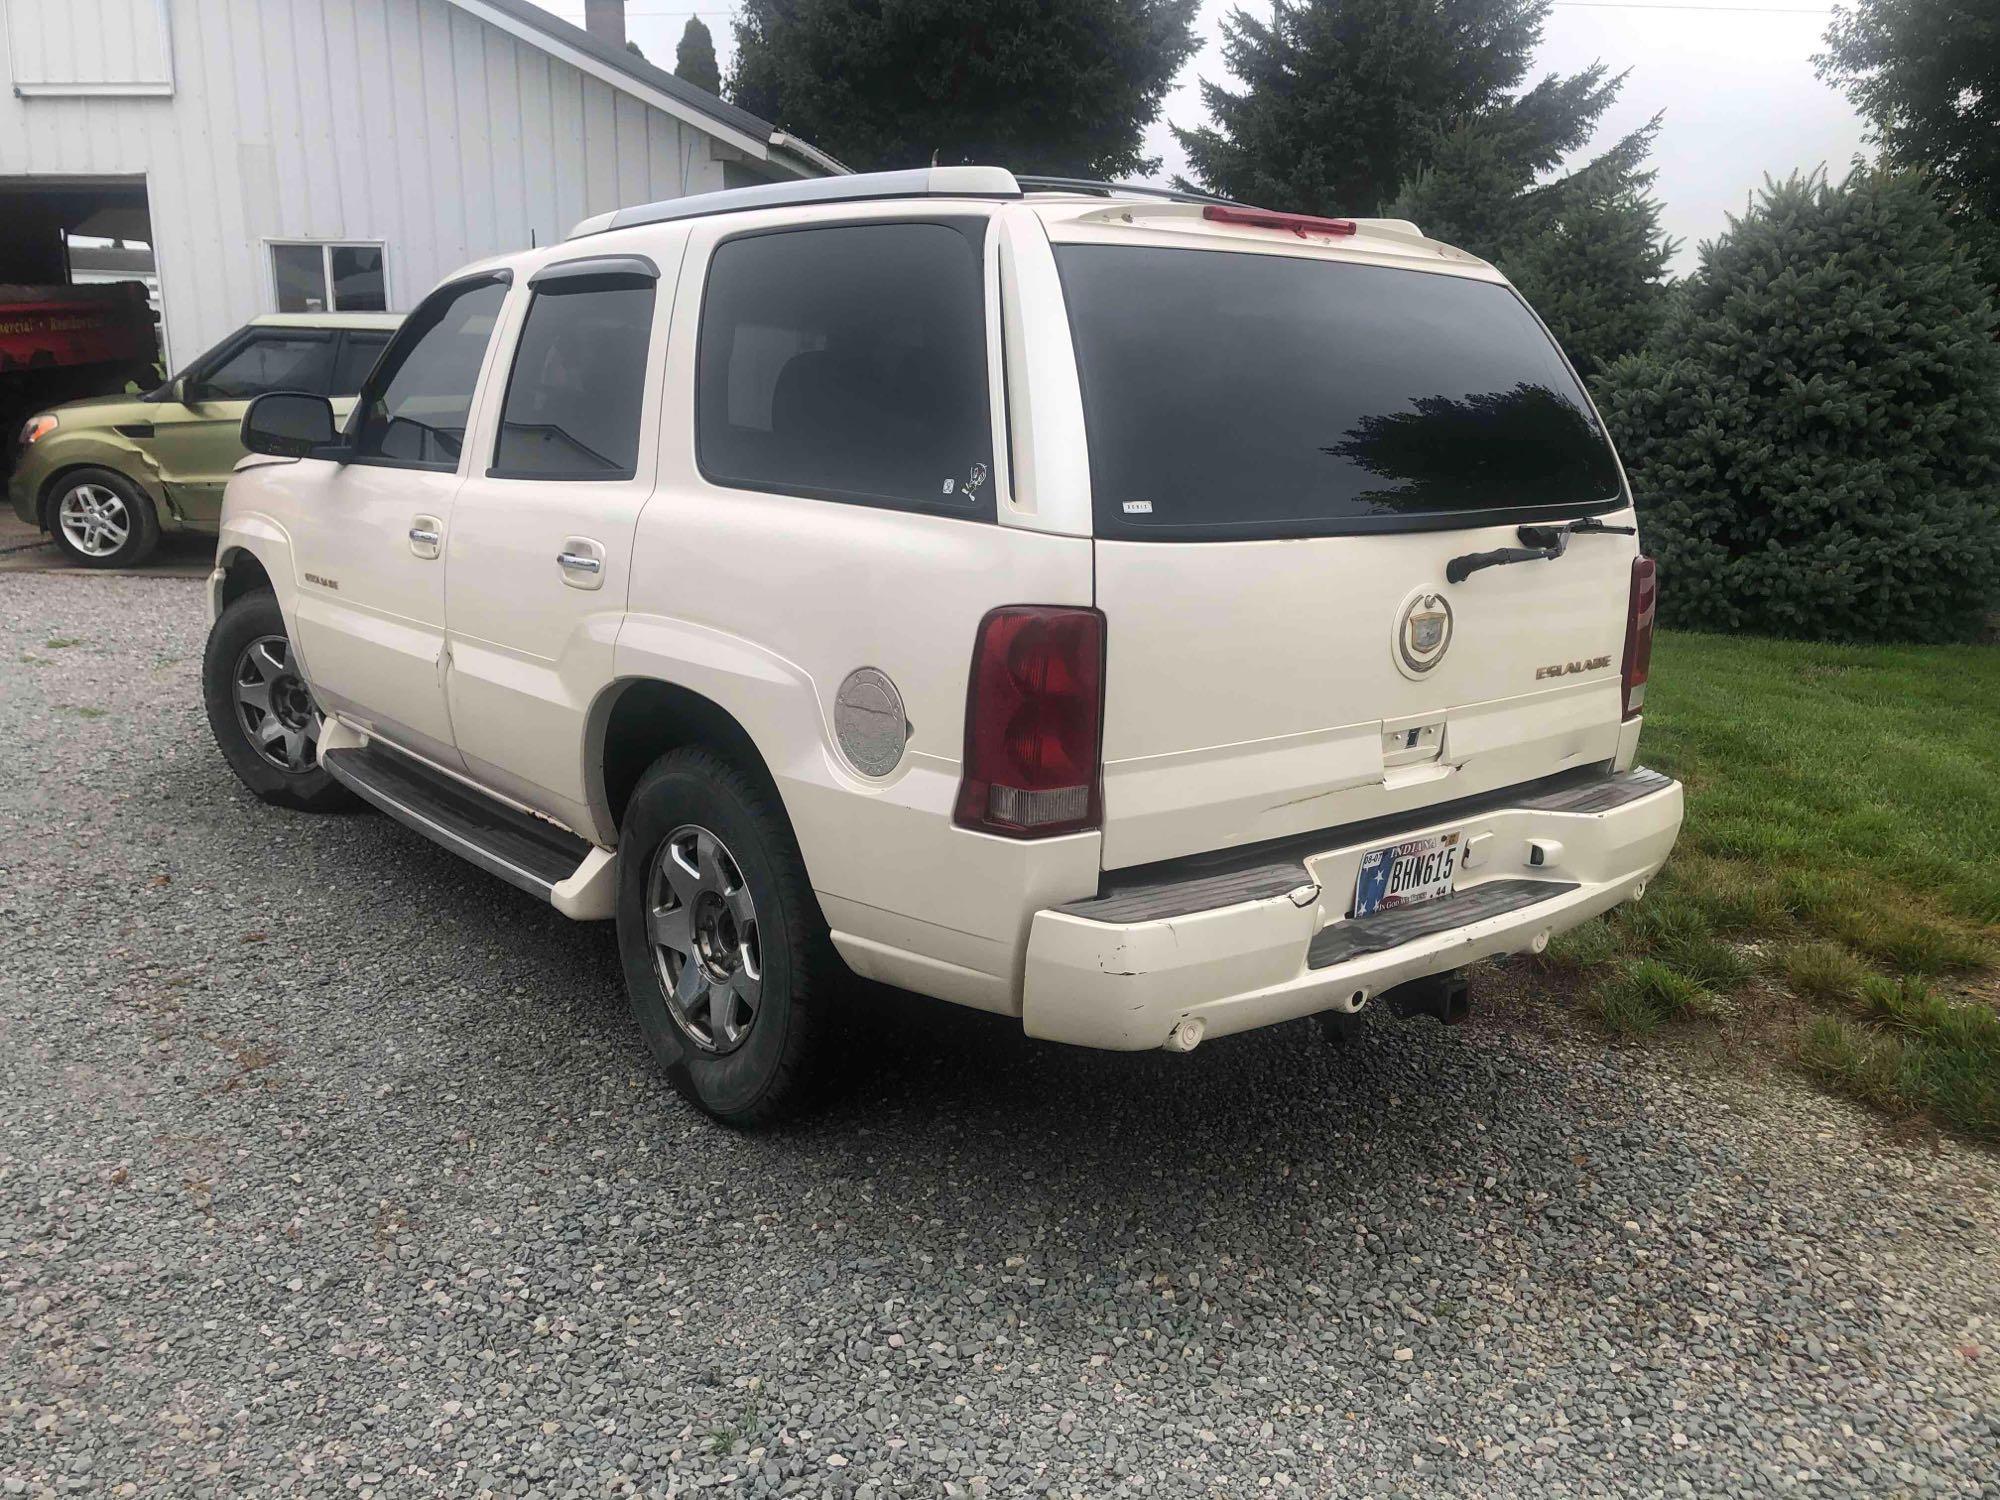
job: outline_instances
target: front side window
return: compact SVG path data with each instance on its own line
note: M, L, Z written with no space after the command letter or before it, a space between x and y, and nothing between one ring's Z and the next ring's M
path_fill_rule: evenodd
M712 256L701 322L697 401L698 460L704 477L717 484L904 508L938 509L959 515L991 502L991 421L987 381L981 255L982 220L953 223L880 223L753 234L723 242Z
M1503 519L1561 518L1623 502L1619 468L1588 401L1548 333L1510 287L1457 276L1301 257L1182 249L1071 244L1055 247L1083 391L1097 534L1138 539L1277 537L1484 524Z
M507 391L491 476L530 479L630 479L635 473L655 291L650 278L615 277L556 281L537 287L522 329Z
M352 423L354 458L441 469L457 467L479 372L508 289L504 280L484 279L451 285L435 293L406 320L366 382Z
M333 343L325 334L257 334L219 360L196 380L198 397L205 400L248 400L271 391L324 392Z
M276 243L271 246L278 312L311 313L331 311L384 311L387 307L385 256L380 244Z

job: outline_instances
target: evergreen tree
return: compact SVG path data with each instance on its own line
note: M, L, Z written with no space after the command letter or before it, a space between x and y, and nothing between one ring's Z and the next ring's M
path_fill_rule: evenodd
M1997 310L1922 179L1912 174L1858 172L1836 187L1814 177L1767 185L1758 203L1717 241L1701 246L1701 263L1647 350L1614 363L1600 383L1599 399L1631 476L1648 551L1659 559L1663 622L1702 629L1746 629L1795 637L1936 640L1974 637L2000 586L2000 345L1992 340Z
M1841 88L1870 123L1884 164L1928 172L1956 229L1983 262L1989 283L2000 283L2000 0L1859 0L1852 8L1838 7L1825 39L1828 51L1813 60L1821 78Z
M1648 194L1654 175L1643 167L1660 117L1553 182L1537 180L1588 134L1623 82L1594 67L1560 84L1568 97L1545 102L1545 85L1430 135L1427 166L1403 189L1390 212L1417 222L1427 234L1465 247L1501 266L1541 314L1578 368L1587 375L1643 345L1665 315L1668 264L1677 246L1659 228L1660 206Z
M683 80L718 96L721 92L721 81L711 32L698 16L690 16L676 50L675 74Z
M1155 119L1175 75L1197 46L1191 29L1199 0L746 0L736 27L737 51L729 87L731 100L862 169L879 169L977 161L1032 172L1114 177L1153 170L1159 163L1142 155L1144 128Z
M1276 0L1269 23L1236 8L1223 22L1223 58L1241 91L1204 81L1201 94L1214 126L1177 131L1195 184L1238 199L1290 210L1368 215L1380 212L1425 162L1438 124L1490 115L1511 102L1504 121L1492 122L1496 148L1550 167L1588 139L1590 127L1618 86L1597 66L1567 79L1553 75L1518 96L1540 39L1550 0Z

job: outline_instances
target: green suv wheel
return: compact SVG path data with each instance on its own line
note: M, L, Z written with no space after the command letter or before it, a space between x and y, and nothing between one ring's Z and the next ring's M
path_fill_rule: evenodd
M67 472L55 483L47 503L47 522L59 549L74 562L89 568L124 568L138 565L154 551L161 532L150 500L127 478L109 469L85 468Z

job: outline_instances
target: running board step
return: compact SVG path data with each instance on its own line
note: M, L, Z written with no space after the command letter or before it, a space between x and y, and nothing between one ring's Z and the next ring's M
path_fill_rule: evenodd
M1545 901L1578 888L1575 883L1520 879L1495 880L1429 902L1342 921L1323 928L1310 943L1307 957L1309 969L1323 968Z
M579 875L592 854L603 854L586 841L536 817L502 804L457 780L372 743L364 748L330 748L321 755L322 768L365 800L408 827L515 886L565 909L555 889Z

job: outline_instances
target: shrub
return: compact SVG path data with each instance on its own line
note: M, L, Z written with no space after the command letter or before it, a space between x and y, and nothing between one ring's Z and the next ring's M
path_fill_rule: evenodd
M1975 637L2000 585L2000 344L1994 343L1995 307L1921 179L1906 175L1858 172L1836 187L1814 176L1767 184L1757 205L1701 250L1700 266L1648 348L1613 363L1599 383L1600 403L1631 475L1648 549L1660 562L1662 623L1700 629L1740 629L1807 638L1942 640Z

